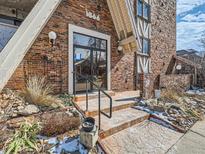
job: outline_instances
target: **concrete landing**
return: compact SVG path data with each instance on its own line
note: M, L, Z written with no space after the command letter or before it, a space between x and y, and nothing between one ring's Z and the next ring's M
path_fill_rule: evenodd
M183 136L168 152L168 154L204 154L205 152L205 120L201 121L199 121Z
M113 112L113 115L111 119L109 119L106 117L105 116L101 116L101 128L102 132L100 133L100 137L103 138L107 137L132 126L148 119L149 118L149 114L145 112L141 111L132 108L128 108L119 111ZM98 116L96 116L95 118L96 120L97 125L98 123Z
M167 152L167 154L204 154L205 152L205 138L202 136L191 131L190 131L184 135L182 139Z
M86 93L84 92L85 93L77 94L76 93L75 99L74 97L75 102L84 101L86 100ZM96 91L92 91L94 92L89 92L88 95L89 100L92 99L97 99L98 97L98 92ZM111 96L111 97L115 95L115 92L111 91L104 91ZM104 97L103 93L101 96Z
M126 129L119 132L102 140L101 142L105 149L108 154L144 154L148 153L153 154L162 154L166 153L169 149L171 147L178 141L183 134L174 131L167 128L161 126L155 123L148 121L144 122Z
M139 91L128 91L124 92L121 92L117 93L116 92L114 96L112 96L113 102L113 112L116 111L124 109L131 107L135 104L137 96L138 98L139 96ZM96 99L89 99L89 112L85 114L88 116L96 116L98 112L98 99L94 98ZM101 109L106 112L110 111L109 110L109 99L107 97L103 97L101 100ZM82 111L85 111L86 109L86 104L85 100L83 101L79 101L75 102Z

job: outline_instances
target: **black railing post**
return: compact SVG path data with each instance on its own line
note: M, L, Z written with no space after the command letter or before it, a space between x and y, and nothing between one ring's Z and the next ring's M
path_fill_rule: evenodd
M98 91L98 110L99 108L98 113L98 119L99 121L98 120L99 124L99 131L101 128L101 101L100 92L100 88Z
M110 98L110 119L112 116L112 98Z
M74 93L74 97L76 97L76 86L77 74L78 73L74 72L74 77L73 84L74 88L73 86Z
M88 111L88 80L86 78L86 111Z
M89 93L88 84L90 83L91 85L96 87L98 91L98 121L99 131L101 128L101 114L102 114L108 118L112 118L112 97L99 87L99 85L95 84L93 81L88 78L88 76L84 76L80 74L75 71L74 73L73 71L74 77L75 75L75 80L77 80L77 76L81 77L86 80L86 111L88 111L89 105L89 98L88 98L89 96L88 91ZM101 111L101 92L110 99L110 112L109 116L106 112ZM76 95L76 90L74 86L74 92Z

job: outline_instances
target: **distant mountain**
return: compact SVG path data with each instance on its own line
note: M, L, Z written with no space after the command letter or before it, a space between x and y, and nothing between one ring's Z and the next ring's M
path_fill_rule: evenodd
M194 49L200 51L202 51L202 48L199 40L200 40L202 34L205 30L205 0L177 0L177 48L178 50L183 49Z

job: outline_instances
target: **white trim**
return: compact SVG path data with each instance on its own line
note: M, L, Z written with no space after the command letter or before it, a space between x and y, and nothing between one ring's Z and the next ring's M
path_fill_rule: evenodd
M111 36L95 31L84 28L70 24L68 26L68 40L69 38L68 44L69 48L68 49L69 68L68 69L68 82L69 86L68 91L69 89L69 94L73 94L73 33L76 32L86 35L87 35L99 38L106 40L107 40L107 85L108 89L106 90L111 90Z
M136 38L136 42L138 45L138 50L142 49L140 37L136 22L136 20L133 13L131 7L132 9L132 5L131 5L129 0L125 0L128 12L132 26L133 32Z

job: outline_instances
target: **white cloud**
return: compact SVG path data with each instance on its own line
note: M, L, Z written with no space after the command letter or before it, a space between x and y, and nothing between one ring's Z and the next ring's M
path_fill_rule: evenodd
M188 49L190 48L195 49L202 50L199 40L202 34L202 33L205 29L205 21L204 23L192 22L179 22L177 26L177 49Z
M177 0L177 15L178 15L187 11L191 10L195 7L204 3L205 3L205 0Z
M180 19L177 24L177 49L188 49L190 48L198 50L202 50L202 48L199 40L202 34L205 30L205 17L204 10L199 10L193 9L203 4L205 4L205 0L177 0L177 15L184 18L180 18ZM186 11L190 11L190 14L186 14L189 13Z
M182 19L183 21L192 22L205 22L205 14L198 14L200 15L196 14L189 14L187 15L183 18Z

